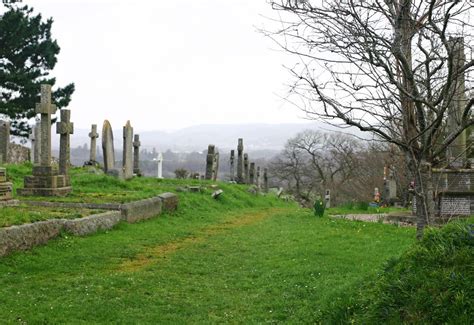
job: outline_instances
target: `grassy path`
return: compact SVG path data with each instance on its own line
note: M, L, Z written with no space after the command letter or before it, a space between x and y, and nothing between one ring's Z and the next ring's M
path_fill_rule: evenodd
M216 323L220 322L243 323L278 322L311 323L319 319L323 311L356 282L376 271L387 257L400 254L413 240L413 230L388 225L315 218L309 211L282 207L222 211L214 210L204 214L189 210L174 216L166 216L134 225L122 224L114 231L83 238L65 237L46 246L0 260L0 320L9 323L161 323Z

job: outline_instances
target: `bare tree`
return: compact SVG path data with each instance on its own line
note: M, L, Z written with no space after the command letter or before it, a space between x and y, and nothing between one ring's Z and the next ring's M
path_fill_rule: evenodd
M429 171L432 165L439 164L446 150L474 121L471 111L474 101L471 95L472 81L469 77L473 70L474 60L464 58L464 50L473 42L472 9L474 4L470 1L428 0L337 0L270 0L271 6L280 12L282 29L266 33L290 53L298 56L301 63L289 69L296 78L291 88L292 94L298 95L294 102L312 118L322 119L332 124L351 126L372 133L378 138L398 146L406 156L408 167L415 182L417 209L417 238L421 238L425 226L434 213L433 186Z

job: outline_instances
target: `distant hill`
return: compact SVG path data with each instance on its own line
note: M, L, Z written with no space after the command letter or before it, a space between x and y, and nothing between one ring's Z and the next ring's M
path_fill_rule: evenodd
M311 122L313 123L285 124L244 124L210 125L200 125L184 128L173 132L153 131L146 131L142 132L136 129L134 131L140 134L140 138L142 145L142 149L150 149L155 148L159 151L171 150L177 152L183 152L202 151L206 149L209 144L214 144L221 150L229 150L237 147L237 138L244 138L244 143L245 151L259 151L263 150L274 151L280 151L288 139L294 136L298 133L306 129L333 130L340 130L319 122ZM90 143L88 136L89 130L77 129L71 139L71 147L75 147ZM114 139L116 151L122 148L122 130L114 130ZM53 141L53 146L58 146L58 141ZM100 146L102 138L98 138L98 145Z

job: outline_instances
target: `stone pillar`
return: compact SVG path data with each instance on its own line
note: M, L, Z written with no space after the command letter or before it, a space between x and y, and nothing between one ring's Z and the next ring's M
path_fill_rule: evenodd
M230 155L230 181L235 181L235 172L234 168L235 168L234 164L235 160L235 150L231 150Z
M162 179L162 168L163 156L161 152L159 152L157 158L156 158L158 166L157 167L157 177L158 179Z
M133 144L134 152L133 172L135 174L138 176L141 176L141 172L139 166L139 159L140 149L141 143L139 139L139 135L137 134L134 135L134 140Z
M247 184L249 183L249 160L248 155L246 152L244 155L244 183Z
M269 169L265 168L263 170L263 191L266 193L268 193L269 189L268 178L268 170Z
M261 188L261 177L260 166L257 166L256 180L256 184L259 191Z
M10 123L7 121L0 121L0 163L8 163L8 153L10 141Z
M34 128L35 145L34 150L34 164L38 164L40 163L41 149L41 129L40 122L38 119Z
M43 167L50 167L51 165L52 154L51 153L51 115L56 113L57 109L55 105L51 103L51 85L41 85L41 102L36 105L36 112L41 114L41 146L40 165Z
M91 132L89 134L90 140L91 138L90 147L90 163L93 164L96 162L96 157L97 145L96 143L99 136L97 132L97 126L96 124L92 124L91 128Z
M206 165L205 178L206 180L210 180L213 179L214 161L215 150L215 146L211 144L211 145L208 146L208 150L206 158Z
M253 185L254 183L255 185L255 163L253 162L250 163L249 172L249 184Z
M238 140L238 146L237 150L238 154L237 159L237 182L241 184L244 183L243 166L243 140L244 139L240 138Z
M212 176L213 181L216 181L218 176L219 166L219 153L217 149L214 155L213 164L213 178Z
M133 150L133 129L129 120L123 128L123 175L124 179L131 179L133 176L133 158L132 154Z
M67 176L70 163L70 135L74 133L74 128L73 123L70 122L70 110L64 109L60 111L61 121L56 124L56 133L60 135L60 146L59 169L59 174Z
M460 37L451 37L448 42L450 47L453 52L453 69L455 76L452 87L450 89L451 102L449 103L448 110L448 114L449 118L447 119L448 127L448 135L454 132L458 128L462 121L464 108L467 103L465 84L465 73L461 72L456 76L456 71L460 71L465 64L464 42L464 38ZM448 161L454 164L454 167L462 167L466 162L466 129L449 145L447 152Z
M111 125L109 121L105 120L103 124L102 133L102 144L104 164L104 172L107 173L111 171L115 168L115 161L114 142L113 133Z

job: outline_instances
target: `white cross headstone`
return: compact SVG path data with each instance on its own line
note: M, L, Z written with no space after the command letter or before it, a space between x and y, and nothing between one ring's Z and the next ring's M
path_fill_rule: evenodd
M157 177L158 179L162 179L162 170L163 156L161 152L159 152L157 157L152 160L157 161Z

